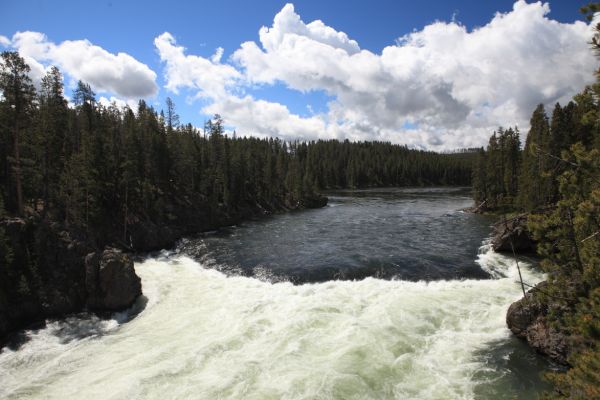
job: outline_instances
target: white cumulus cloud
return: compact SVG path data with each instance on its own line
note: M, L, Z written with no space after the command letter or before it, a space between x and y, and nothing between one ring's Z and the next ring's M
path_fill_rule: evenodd
M531 111L539 102L550 106L558 101L563 103L593 80L596 61L587 43L592 35L592 26L583 22L561 23L549 18L550 6L543 2L530 3L518 0L510 12L497 14L484 26L471 30L456 22L436 22L399 38L379 54L360 48L356 41L320 21L305 23L289 3L275 17L271 27L262 27L259 31L259 42L245 42L233 53L230 64L222 63L219 50L211 59L185 54L184 48L176 45L173 37L168 32L156 38L155 44L166 67L167 88L176 91L182 88L192 89L211 103L203 108L204 112L219 112L241 132L300 138L332 137L366 140L387 140L419 147L442 149L483 145L491 131L499 125L519 125L525 132ZM285 105L243 95L244 87L278 84L300 92L323 91L333 98L324 114L301 117L290 112Z
M242 76L240 72L230 65L219 63L223 50L217 50L216 54L210 59L198 56L185 54L185 48L177 45L175 38L170 33L166 32L155 38L154 43L161 59L165 64L165 78L167 82L166 88L178 94L179 88L193 88L199 91L198 96L213 98L226 96L228 88L233 87Z
M133 99L128 99L126 100L112 96L108 98L104 96L99 96L98 103L107 108L111 107L115 107L122 110L128 107L136 113L138 109L139 102Z
M357 42L348 38L344 32L339 32L318 20L305 24L295 12L293 4L288 3L283 8L275 17L272 28L262 27L259 32L261 42L267 50L272 50L277 48L284 44L292 38L308 38L313 41L344 50L349 53L357 53L360 49Z
M111 53L100 47L93 44L86 40L68 40L58 44L50 41L43 33L27 31L14 34L9 45L18 51L28 63L32 69L31 75L34 80L39 80L43 75L48 64L58 65L62 72L77 80L81 80L90 84L95 91L112 93L127 99L136 99L154 96L158 91L156 81L156 73L150 69L147 65L140 62L128 54L120 52L116 54Z

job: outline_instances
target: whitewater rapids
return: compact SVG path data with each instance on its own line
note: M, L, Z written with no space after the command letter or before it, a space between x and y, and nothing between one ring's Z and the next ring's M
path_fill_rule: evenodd
M45 329L25 332L29 339L19 350L4 349L0 355L0 399L379 399L470 399L480 397L478 388L500 379L506 371L490 369L481 354L496 344L511 339L504 320L508 305L521 296L516 265L512 260L494 252L486 245L481 248L477 263L495 279L412 282L368 278L358 281L333 281L295 286L285 282L275 284L254 278L225 275L180 255L165 255L135 264L148 302L139 300L141 312L127 323L127 313L115 314L113 319L103 320L87 315L49 323ZM544 277L525 263L521 263L525 281L533 284Z

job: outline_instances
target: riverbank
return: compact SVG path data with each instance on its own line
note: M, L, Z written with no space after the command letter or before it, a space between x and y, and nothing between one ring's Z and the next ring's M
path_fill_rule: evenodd
M572 350L569 338L565 333L550 323L547 316L557 311L560 305L552 301L552 297L548 295L548 282L544 281L532 287L525 282L524 289L528 291L524 297L511 304L506 315L506 323L513 334L524 341L533 349L561 366L568 366L568 356ZM494 251L506 254L511 257L536 255L536 243L527 225L531 214L526 213L514 214L508 219L504 214L493 226L491 244ZM478 213L483 213L479 207L465 210Z
M159 252L136 263L147 300L144 311L124 324L122 312L100 322L90 315L53 322L45 329L27 333L31 339L18 351L7 351L0 355L0 376L9 376L0 388L0 397L9 399L130 398L265 398L390 399L495 399L532 398L545 388L538 374L547 364L506 329L504 316L507 308L519 295L516 267L511 258L492 251L487 242L490 218L456 211L469 204L469 193L453 189L399 188L339 193L331 196L328 207L274 215L187 239L174 251ZM533 284L543 278L536 269L523 262L524 278Z
M99 239L98 235L87 235L83 232L70 230L62 225L36 214L23 218L8 217L0 220L0 229L6 237L10 258L6 264L7 278L0 289L0 348L10 342L10 338L21 329L34 326L42 326L47 318L59 318L85 310L103 313L128 308L143 291L129 254L138 254L172 247L180 238L276 213L298 209L322 207L327 204L327 196L311 195L294 204L271 204L266 207L257 204L239 209L234 212L208 215L201 211L187 211L169 224L157 223L151 219L132 216L128 244L121 240L108 241ZM118 237L120 233L115 231L112 237Z

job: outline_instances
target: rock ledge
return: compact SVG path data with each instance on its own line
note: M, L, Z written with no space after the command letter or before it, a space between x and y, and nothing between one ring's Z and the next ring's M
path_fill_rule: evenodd
M570 351L567 336L549 325L546 318L548 312L549 306L539 299L539 295L547 284L546 282L542 282L528 292L525 297L511 304L507 312L506 321L509 328L516 336L527 341L528 345L533 348L538 352L547 356L557 363L568 366L567 357Z
M121 310L132 305L136 299L142 292L141 280L136 274L134 269L133 262L130 257L118 250L113 248L108 248L101 252L96 252L88 254L85 259L85 282L87 294L87 307L92 310Z
M507 252L512 253L513 249L512 250L513 245L515 253L535 253L535 243L531 237L527 227L527 214L523 214L506 221L507 222L501 221L495 224L492 245L494 251L499 252Z

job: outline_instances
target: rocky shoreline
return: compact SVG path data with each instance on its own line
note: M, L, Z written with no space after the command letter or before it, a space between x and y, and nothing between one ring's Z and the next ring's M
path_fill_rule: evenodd
M135 272L131 257L115 247L95 251L88 243L73 238L69 232L55 223L50 223L32 218L10 218L0 222L0 227L4 228L12 252L7 274L14 283L7 291L0 308L0 346L6 344L14 332L26 327L43 325L46 318L58 318L85 310L102 312L122 310L131 306L142 293L141 281Z
M86 311L104 314L129 308L142 293L141 281L135 272L132 255L172 247L182 237L227 226L273 213L299 209L324 207L328 201L327 196L315 195L291 205L275 204L265 208L258 205L240 210L233 214L208 215L198 210L190 212L189 218L180 218L169 224L157 223L148 218L133 219L128 229L128 242L114 241L110 243L74 232L58 223L36 215L20 218L11 217L0 220L0 228L4 231L9 247L12 251L6 273L9 278L0 289L0 349L11 341L14 334L27 327L43 326L45 320L51 318L62 318L70 314ZM115 230L114 237L118 236Z
M73 237L68 230L56 223L51 223L35 217L23 218L8 218L0 222L14 251L12 265L35 275L39 286L35 292L30 288L18 288L19 295L4 307L0 308L0 346L4 346L14 332L32 325L38 325L48 318L58 318L85 310L101 313L123 310L131 306L142 293L141 281L135 272L130 251L144 252L171 247L181 237L236 223L244 219L255 218L272 212L256 209L251 212L205 224L195 231L181 226L158 226L149 221L139 224L131 230L135 233L134 248L111 246L99 249L88 242ZM560 364L566 365L569 352L568 338L546 323L546 316L552 307L541 298L546 282L542 282L509 307L506 318L509 329L518 337L526 341L530 347ZM498 252L521 254L533 254L536 246L527 229L527 215L523 214L495 224L492 242L493 249ZM327 197L320 196L297 205L295 209L324 207L327 203Z
M531 237L527 227L527 222L528 218L527 214L521 214L509 219L504 218L494 225L493 236L491 244L494 251L499 252L521 254L535 254L535 243Z
M549 324L546 317L556 305L550 302L544 295L547 282L540 283L526 293L526 296L511 304L507 312L506 319L507 325L513 334L526 341L528 345L539 353L546 356L556 363L564 366L568 365L567 359L570 349L568 337ZM510 219L504 219L496 223L493 228L492 247L496 252L520 255L528 255L535 254L535 243L530 234L527 227L528 214L521 214Z
M555 305L549 304L542 298L547 282L543 281L534 288L527 292L525 297L512 304L508 309L506 319L509 329L518 337L525 340L531 348L535 349L539 353L547 356L553 361L562 365L568 365L567 359L570 349L568 337L553 327L547 322L546 317L548 313Z

